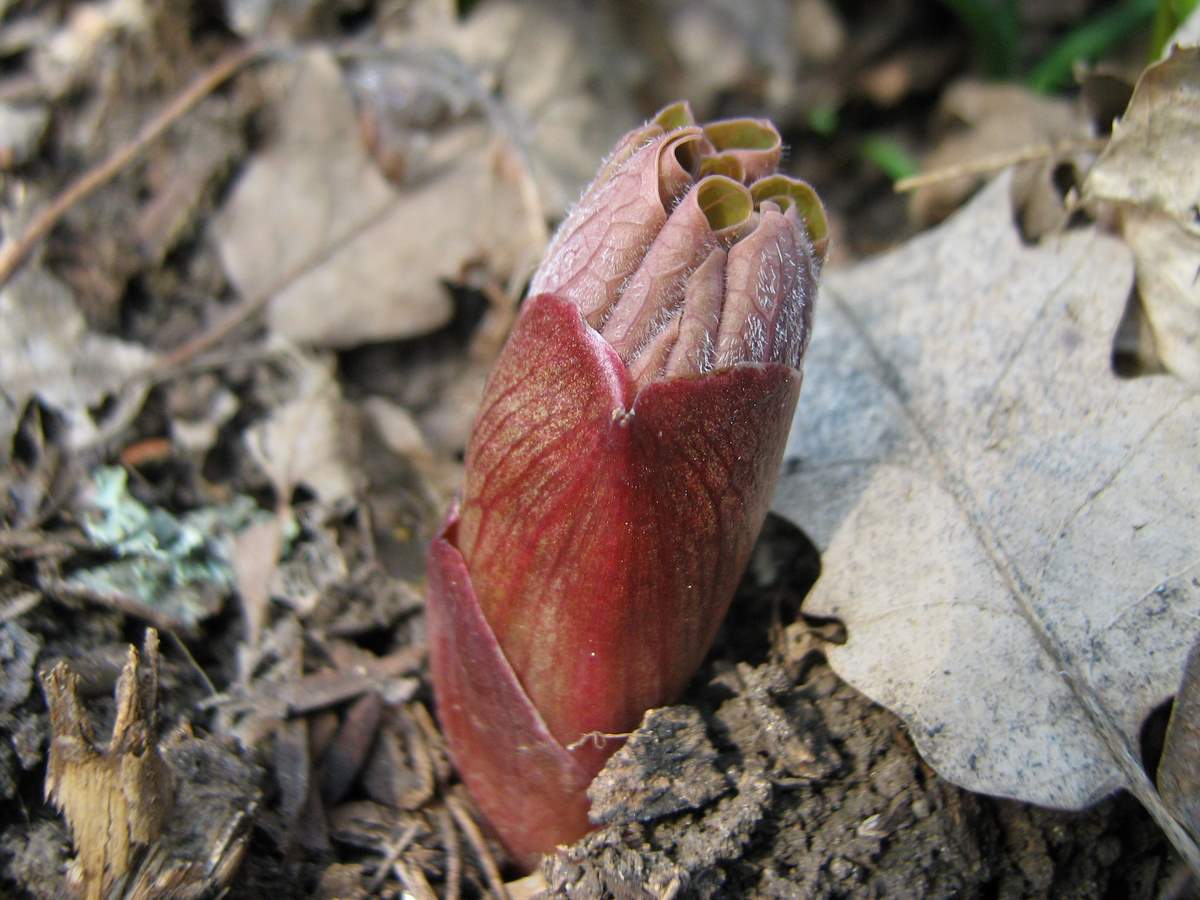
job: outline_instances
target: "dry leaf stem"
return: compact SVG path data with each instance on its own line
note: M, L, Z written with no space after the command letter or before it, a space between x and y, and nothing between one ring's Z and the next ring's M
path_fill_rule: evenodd
M463 833L474 851L494 897L500 900L509 900L509 896L495 860L488 848L483 836L465 805L458 797L451 795L446 798L446 803L456 824Z
M386 202L366 215L360 223L339 239L304 259L286 272L266 290L244 298L202 333L178 346L167 354L147 373L154 377L161 377L188 363L194 358L219 343L265 307L271 299L290 284L328 259L365 230L377 224L391 212L397 200L390 197Z
M902 193L913 191L934 184L962 177L995 173L1014 165L1057 156L1064 156L1084 152L1100 152L1108 144L1108 138L1092 138L1083 140L1073 139L1048 143L1037 143L1001 153L988 155L959 164L939 168L900 179L894 185L895 192Z
M75 180L35 217L23 234L0 250L0 286L8 281L32 251L50 232L69 209L109 182L170 127L209 95L257 57L261 49L260 45L252 43L233 49L207 69L146 124L134 138L117 148L110 156Z

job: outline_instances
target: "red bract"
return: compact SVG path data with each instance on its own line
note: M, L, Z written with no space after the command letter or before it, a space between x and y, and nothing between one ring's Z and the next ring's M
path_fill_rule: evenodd
M523 863L588 831L586 786L648 708L674 701L701 662L728 607L767 509L800 386L800 370L825 240L824 215L810 187L772 172L779 158L779 136L768 123L747 119L696 127L680 104L625 139L559 231L488 384L467 453L464 495L430 550L428 614L432 668L439 715L455 763L478 807L516 858Z

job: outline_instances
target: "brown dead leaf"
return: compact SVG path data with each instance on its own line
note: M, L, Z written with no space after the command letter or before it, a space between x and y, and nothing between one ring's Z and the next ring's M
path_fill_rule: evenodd
M1169 370L1200 387L1200 167L1196 163L1196 147L1200 145L1200 47L1177 48L1167 59L1149 66L1139 79L1125 114L1114 127L1112 138L1084 183L1084 198L1093 205L1114 204L1119 208L1122 235L1133 251L1137 267L1137 288L1156 340L1158 356Z
M283 822L283 835L280 842L288 849L298 844L304 846L322 843L321 833L325 826L323 811L320 806L310 749L310 723L304 719L294 719L280 724L273 734L272 765L274 777L280 792L279 809ZM328 846L327 835L323 841Z
M413 712L419 706L411 705L406 707L393 707L388 710L370 759L363 775L363 786L370 798L393 808L412 811L423 807L431 800L438 785L438 779L447 773L436 771L438 750L432 744Z
M460 65L479 73L474 85L467 84L475 102L482 105L494 129L506 137L530 171L544 216L560 219L594 174L596 163L625 131L636 123L637 115L630 100L639 63L619 34L604 4L563 3L552 0L484 0L473 7L469 16L443 38L445 44L461 61Z
M1194 852L1138 763L1139 732L1146 717L1177 689L1200 612L1200 395L1169 376L1120 379L1111 371L1112 341L1132 281L1132 261L1122 242L1093 228L1070 230L1036 247L1025 247L1012 224L1009 177L1001 177L947 224L874 261L826 276L805 384L775 508L803 528L822 553L820 578L804 605L806 613L845 621L848 641L826 649L830 664L852 684L905 719L921 755L945 777L965 788L1060 808L1082 808L1121 787L1133 791L1184 854Z
M1050 173L1059 161L1049 150L1062 142L1089 137L1087 124L1078 110L1066 100L1041 96L1021 86L960 81L949 88L940 101L938 113L946 134L922 162L923 172L952 172L957 168L972 170L989 161L1046 147L1041 159L1024 165L1015 185L1021 199L1017 205L1022 211L1028 203L1062 209L1062 202L1050 182ZM1007 165L1003 164L938 180L914 191L910 197L910 216L920 225L937 224L959 207L992 173ZM1029 230L1037 237L1046 230L1045 223L1053 214L1038 209L1036 223Z
M333 806L343 800L365 764L377 733L384 706L379 694L370 690L352 703L343 716L340 726L329 747L322 756L320 772L320 793L326 806Z
M234 540L231 560L242 610L246 623L246 641L252 645L257 645L269 612L271 584L276 572L282 545L283 523L279 515L253 524L239 532Z
M1200 637L1192 646L1172 709L1157 775L1158 786L1165 800L1196 837L1200 839Z
M245 434L246 445L253 459L267 475L275 489L278 504L290 504L294 489L302 484L309 488L326 509L353 498L358 487L353 465L357 452L358 437L353 417L342 401L340 390L327 363L299 354L292 354L293 398L274 409L266 420L248 429Z
M298 342L337 347L424 334L448 322L452 308L444 283L458 281L468 264L483 263L502 280L530 265L543 246L545 225L522 188L521 160L478 119L467 119L441 133L447 168L404 191L396 191L377 169L360 140L354 106L339 66L326 50L312 50L293 65L279 66L273 73L279 131L274 141L247 166L215 223L215 238L228 274L241 293L248 297L271 296L268 318L272 330Z
M313 673L283 684L262 685L262 690L281 705L281 709L291 714L301 714L343 702L371 691L378 691L388 702L397 703L410 699L419 686L414 679L403 677L416 670L424 660L424 648L412 645L383 657L372 657L364 652L365 659L351 669L329 670Z
M69 290L63 283L35 265L26 267L0 289L0 430L0 467L9 462L11 441L27 402L35 398L62 416L66 426L66 446L78 449L125 425L139 410L147 388L131 377L153 363L155 356L140 346L89 332ZM108 399L114 400L101 416L97 411Z
M49 123L49 111L45 106L37 105L20 106L12 103L0 103L0 169L10 169L24 164L32 158L43 138Z

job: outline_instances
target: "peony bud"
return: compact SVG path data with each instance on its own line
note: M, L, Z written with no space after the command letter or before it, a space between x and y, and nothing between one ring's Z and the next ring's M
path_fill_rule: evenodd
M808 185L775 173L782 147L771 123L749 119L694 125L687 104L676 104L622 140L555 237L487 387L467 452L464 494L430 549L428 614L431 661L440 719L456 766L477 805L516 859L524 863L588 831L586 787L647 709L674 701L700 664L731 601L767 510L797 397L819 272L827 242L824 210Z

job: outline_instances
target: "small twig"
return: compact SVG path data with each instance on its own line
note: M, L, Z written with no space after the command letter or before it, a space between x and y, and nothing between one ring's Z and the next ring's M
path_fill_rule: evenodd
M338 251L368 228L378 223L393 210L397 199L390 197L385 202L370 212L346 233L311 255L307 256L286 271L266 289L239 301L205 331L173 349L138 377L148 376L154 379L161 378L172 370L186 364L221 341L260 311L284 288L328 260Z
M592 731L582 735L575 741L565 746L568 751L573 751L578 749L586 743L590 741L595 748L599 749L603 749L608 740L628 739L632 734L632 732L617 733L609 733L597 731Z
M419 868L410 866L402 860L398 859L391 864L393 869L405 890L405 894L419 900L436 900L436 895L428 881Z
M399 860L402 854L412 842L419 829L417 824L413 823L408 826L399 837L387 845L384 858L377 867L376 871L368 885L368 890L373 893L379 890L392 868Z
M32 251L50 232L70 208L110 181L171 126L258 55L261 49L260 44L252 43L241 46L222 57L204 72L146 124L134 138L116 149L110 156L75 180L35 217L23 234L0 250L0 286L8 281Z
M426 648L422 645L408 645L388 655L345 669L317 672L273 689L274 699L283 700L290 715L302 715L355 698L378 687L383 679L396 678L417 670L424 661Z
M214 684L200 665L184 642L174 630L168 629L166 633L175 645L182 653L190 666L203 682L207 689L210 697L219 696Z
M36 608L41 602L44 595L38 591L26 590L8 599L0 608L0 624L15 619Z
M447 805L458 827L463 833L472 847L482 867L490 888L497 900L510 900L496 863L470 813L458 797L451 795L446 798Z
M447 808L443 807L438 810L437 819L441 838L446 856L443 892L445 900L459 900L461 889L461 873L462 863L457 836L451 816Z
M254 364L271 362L294 353L295 347L286 344L264 340L211 351L187 360L177 367L170 368L154 365L131 378L131 384L141 379L152 387L178 378L190 378L203 373L223 370L234 364Z
M1107 138L1090 138L1029 145L1015 150L985 156L963 163L944 167L898 180L893 187L897 193L909 192L929 185L961 177L985 174L996 172L1017 164L1055 156L1067 155L1080 152L1098 152L1107 145Z
M411 769L415 777L415 783L406 789L399 799L399 808L413 810L421 808L431 799L437 787L437 783L433 755L427 739L420 726L410 715L403 715L400 722L403 731Z

